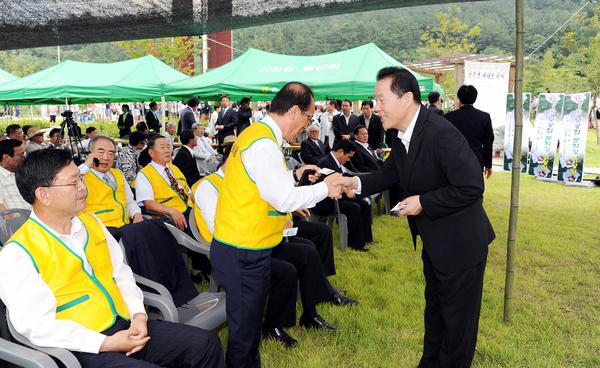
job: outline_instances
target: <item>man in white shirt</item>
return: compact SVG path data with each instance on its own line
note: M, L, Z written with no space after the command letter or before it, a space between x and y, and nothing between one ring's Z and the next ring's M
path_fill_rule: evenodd
M340 113L337 109L337 102L334 98L327 101L327 111L321 114L320 121L320 126L321 130L320 134L319 139L331 148L333 147L334 138L335 138L332 127L333 118Z
M82 147L85 152L90 152L89 145L90 141L95 137L99 135L98 134L96 127L89 127L87 129L86 127L86 132L87 138L82 140L81 143Z
M205 128L201 123L195 123L192 127L197 143L193 150L193 152L197 165L200 176L205 176L216 171L221 162L222 158L211 145L210 139L204 136Z
M142 291L137 287L130 268L124 262L120 247L101 222L91 214L82 211L85 205L85 188L78 169L73 163L70 153L62 150L46 149L32 153L17 171L19 190L33 207L32 215L11 238L0 252L0 297L10 313L10 319L16 330L36 345L70 349L83 367L145 367L152 363L163 366L222 367L222 354L218 338L213 333L189 326L161 321L149 320L144 308Z
M0 141L0 188L0 210L17 208L26 209L32 208L22 197L17 188L15 177L15 173L17 169L22 162L25 156L22 142L13 139Z
M26 155L34 151L42 149L46 147L44 140L44 133L46 129L43 130L36 127L30 127L26 139L28 142L25 148Z
M216 125L219 115L221 111L221 106L220 105L216 106L215 105L215 109L211 114L209 120L208 126L208 130L209 138L213 139L216 134L217 134Z
M165 128L165 132L163 135L168 141L168 143L171 148L172 151L173 149L176 130L177 125L173 122L169 122L166 126Z

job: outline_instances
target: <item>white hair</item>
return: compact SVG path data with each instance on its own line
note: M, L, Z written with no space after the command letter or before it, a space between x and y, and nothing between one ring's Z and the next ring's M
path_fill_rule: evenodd
M176 123L172 122L170 122L166 124L166 128L169 127L174 126L172 127L176 127Z
M310 125L307 129L308 134L309 133L314 130L318 130L319 132L320 128L318 125L314 124Z

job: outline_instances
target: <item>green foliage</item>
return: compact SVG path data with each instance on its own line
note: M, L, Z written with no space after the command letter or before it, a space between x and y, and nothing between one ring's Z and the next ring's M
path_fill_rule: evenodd
M85 133L86 128L93 126L102 134L106 135L113 138L119 138L117 124L109 119L97 119L90 123L78 123L83 133ZM60 120L56 123L51 123L47 120L35 119L15 119L13 120L0 120L0 135L4 133L7 126L11 124L19 124L20 126L29 125L35 126L41 128L60 127Z
M461 8L457 6L446 12L441 11L436 13L437 25L428 28L426 32L420 37L424 48L430 52L432 56L436 56L447 55L455 53L470 53L476 51L475 39L481 34L481 28L477 25L470 27L460 19L461 13Z
M194 64L187 61L190 56L193 57L196 46L195 37L170 37L172 38L149 39L116 42L116 44L121 48L126 51L129 58L136 58L148 55L152 55L161 60L168 65L188 75L195 75Z

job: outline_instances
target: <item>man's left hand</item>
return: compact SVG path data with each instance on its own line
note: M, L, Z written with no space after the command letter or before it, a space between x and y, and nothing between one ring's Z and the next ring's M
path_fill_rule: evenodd
M132 221L133 219L133 223L138 223L143 221L144 219L141 213L137 213L133 216Z
M142 313L137 313L132 317L129 330L131 339L135 339L140 340L146 337L148 333L147 328L147 315Z
M490 168L486 168L485 167L484 172L487 180L488 179L491 177L492 173L492 169L491 167Z
M404 208L400 209L399 214L405 216L416 216L421 213L423 209L420 202L420 195L416 195L406 198L402 201L400 203L404 205Z

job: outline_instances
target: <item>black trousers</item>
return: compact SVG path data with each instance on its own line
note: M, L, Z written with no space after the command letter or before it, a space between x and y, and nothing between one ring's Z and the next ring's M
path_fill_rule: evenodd
M211 264L215 272L216 280L225 290L227 297L226 309L228 328L228 342L226 356L226 368L256 368L260 367L259 345L261 337L261 330L264 310L270 285L271 265L271 250L249 250L236 248L222 243L213 238L211 246Z
M318 223L305 221L301 221L298 217L294 217L294 226L298 227L297 237L308 239L315 245L321 259L324 269L325 275L328 276L335 275L335 267L333 245L333 238L331 230L328 226L322 223Z
M293 264L276 258L271 258L271 281L266 309L263 324L264 328L287 327L291 327L295 325L296 321L296 308L298 280L296 269Z
M331 287L324 273L320 259L314 245L310 245L305 243L296 242L296 236L288 242L283 242L273 249L273 257L293 264L296 269L298 277L301 298L304 310L315 307L318 304L325 301L329 301L332 297Z
M435 269L426 251L423 250L422 255L425 280L425 297L426 303L424 315L425 330L423 355L419 364L419 368L466 368L470 367L474 354L476 345L483 287L483 279L486 263L487 254L481 262L470 268L453 273L443 273Z
M96 368L161 367L171 367L175 368L184 367L193 367L220 368L224 366L223 357L220 341L215 333L187 325L155 320L148 320L148 334L151 338L142 350L128 357L124 353L114 352L107 352L96 354L77 352L73 353L83 368ZM102 333L109 336L119 331L129 329L130 322L118 318L114 325Z
M351 248L358 249L364 248L365 244L372 241L371 222L372 210L371 205L362 199L357 198L353 199L344 198L339 200L340 212L347 216L348 226L348 244ZM334 201L327 199L315 207L314 213L318 215L329 215L335 212Z

